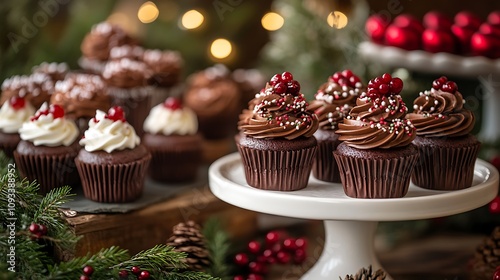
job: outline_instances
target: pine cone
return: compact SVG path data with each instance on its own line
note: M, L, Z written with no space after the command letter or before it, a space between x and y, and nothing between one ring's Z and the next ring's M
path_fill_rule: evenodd
M497 267L500 266L500 226L494 229L492 233L489 237L485 239L483 243L477 247L472 263L472 280L488 280L492 279L494 273Z
M373 273L371 264L368 268L369 269L364 268L360 269L357 274L353 277L352 275L346 275L345 279L343 280L385 280L386 278L386 273L381 269L379 269Z
M210 259L209 252L206 246L206 242L205 238L201 232L201 227L193 221L189 221L185 223L180 223L173 227L173 232L171 236L167 241L166 244L175 248L175 251L187 253L185 261L188 266L188 269L198 271L204 271L210 264Z

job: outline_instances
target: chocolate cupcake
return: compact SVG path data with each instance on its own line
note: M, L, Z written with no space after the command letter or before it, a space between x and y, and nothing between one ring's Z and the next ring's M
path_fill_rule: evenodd
M49 101L54 89L54 82L48 74L40 73L35 73L28 76L14 76L5 80L2 84L2 92L0 100L2 104L14 96L17 96L23 98L37 109L44 103Z
M259 94L250 103L253 108L252 114L242 114L239 124L240 134L235 137L237 147L242 159L246 180L249 185L258 189L280 191L292 191L301 189L307 186L312 164L317 148L317 142L313 135L318 127L318 121L316 115L311 111L307 110L308 105L303 95L300 91L300 85L288 71L280 75L276 74Z
M460 93L456 84L443 76L433 82L432 89L421 93L414 101L414 112L406 116L415 124L417 136L413 143L419 148L420 159L412 176L413 183L419 187L436 190L457 190L471 187L474 175L474 167L480 146L480 142L470 133L474 126L475 118L472 112L462 107L465 101Z
M91 30L84 38L81 45L82 56L78 62L81 68L91 73L97 74L101 74L107 61L109 60L110 52L111 48L128 44L134 45L135 41L120 27L107 22L103 22L93 26Z
M71 73L64 80L56 83L54 92L51 97L51 103L60 105L66 111L66 117L74 120L82 134L88 127L88 122L95 114L95 110L107 110L111 105L111 99L108 93L105 82L98 75L79 73Z
M69 68L67 64L63 62L64 63L58 63L54 62L50 63L44 62L39 65L33 67L32 70L33 73L42 73L47 75L55 82L62 80L64 80L65 76L69 73Z
M148 65L152 72L151 76L148 80L148 84L153 87L152 104L156 105L163 102L167 97L172 95L172 88L179 84L183 65L183 60L179 52L168 50L159 50L155 49L153 50L145 50L142 59Z
M411 174L418 159L418 150L411 143L416 136L414 127L410 121L404 118L408 110L399 93L402 89L404 83L398 78L392 78L388 73L369 81L367 92L361 94L356 101L356 105L342 123L338 124L339 128L336 132L339 136L339 140L343 141L333 153L339 169L342 184L346 195L355 198L398 198L406 196L409 187Z
M217 65L194 74L189 78L187 88L184 94L184 104L195 112L198 117L199 129L206 139L222 139L234 134L236 131L236 124L238 119L238 115L241 110L241 97L238 85L232 79L229 71L224 65Z
M134 128L140 138L143 134L143 123L149 112L151 107L151 97L152 91L151 87L147 85L147 79L151 76L151 72L149 68L145 63L127 58L123 58L118 60L109 61L106 65L102 74L108 88L108 93L112 99L112 104L123 108L129 122Z
M118 203L129 202L139 199L143 192L145 179L150 161L152 156L145 147L140 144L140 139L135 132L132 126L126 122L123 110L117 106L110 108L107 114L98 109L94 118L89 121L89 129L85 131L84 136L79 142L84 148L80 150L75 162L80 176L85 197L94 201L108 203Z
M202 161L202 137L197 131L198 126L196 116L194 112L188 108L183 107L180 100L173 97L168 97L164 103L154 106L144 123L144 130L143 143L152 154L152 159L149 170L149 174L152 179L161 182L174 183L192 181L196 178L198 169Z
M21 176L26 178L30 181L36 180L40 187L40 192L43 194L47 193L54 188L68 185L74 187L79 184L79 180L78 173L74 164L74 160L79 150L79 147L77 139L79 132L74 122L64 116L64 110L60 106L53 104L49 107L45 102L30 120L24 123L19 130L21 140L18 145L14 153L15 162Z
M355 106L357 97L366 90L360 79L349 70L344 71L335 73L329 77L327 82L321 85L315 95L315 100L312 101L308 109L314 111L318 118L319 122L319 128L314 135L318 142L318 152L313 162L312 173L314 177L320 180L330 182L341 183L339 169L333 156L333 152L341 142L338 135L335 131L351 109Z
M5 102L0 109L0 148L8 157L13 158L13 153L21 139L18 132L25 121L29 121L30 117L35 113L34 107L22 98L13 95L9 101Z

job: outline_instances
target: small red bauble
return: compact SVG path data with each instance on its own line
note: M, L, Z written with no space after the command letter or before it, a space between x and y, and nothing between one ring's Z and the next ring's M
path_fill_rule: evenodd
M300 93L300 89L301 89L299 81L293 80L289 82L288 81L287 86L288 92L294 95L296 95Z
M267 268L265 264L260 262L250 262L248 265L248 267L252 273L261 274L266 274L267 272Z
M306 248L307 244L307 240L304 238L297 238L295 242L296 247L300 249L302 249Z
M431 11L427 13L426 13L423 18L423 24L426 28L430 29L434 29L449 30L453 22L452 21L448 16L440 12L435 11Z
M30 233L35 234L39 232L39 228L38 224L34 223L32 223L31 225L30 223L29 229Z
M293 80L293 75L289 72L283 72L281 75L281 80L284 82L289 82Z
M14 110L18 110L24 108L25 104L25 99L21 97L17 96L13 96L9 99L9 103L13 108Z
M296 239L292 238L288 238L283 241L283 248L287 250L292 251L296 249L297 248L296 243Z
M128 278L129 272L126 270L120 270L118 274L120 278Z
M243 253L239 253L235 255L234 260L235 264L240 266L244 266L248 264L249 260L247 254Z
M275 231L271 231L267 233L265 238L268 245L272 245L280 241L280 236L279 232Z
M386 17L381 16L381 15L376 14L371 16L367 19L367 20L365 24L365 30L367 34L371 39L372 41L380 44L384 43L384 37L386 29L389 24L389 22Z
M175 111L175 110L182 109L182 103L180 99L173 97L168 97L164 102L163 104L165 108Z
M291 258L290 253L283 251L281 251L277 253L276 256L277 261L282 264L286 264L290 262Z
M81 275L79 279L80 280L90 280L90 277L86 275Z
M131 271L134 275L139 276L141 272L141 269L137 266L133 266L131 269Z
M491 58L496 58L500 57L500 39L492 36L486 35L476 32L471 38L471 52L475 55L485 56Z
M493 25L500 25L500 11L494 11L490 13L487 18L487 22Z
M83 273L88 276L91 276L93 274L94 270L92 266L88 265L86 265L83 269Z
M52 114L54 119L60 118L64 117L64 109L59 105L55 104L51 104L49 108L49 113L51 113Z
M112 106L108 111L107 118L108 118L113 121L121 121L125 122L125 114L123 110L120 106Z
M422 46L424 50L430 52L434 53L441 52L447 52L451 53L455 52L455 42L454 38L451 33L452 32L436 29L426 29L422 34Z
M418 33L420 34L424 31L424 27L420 21L418 19L411 15L407 14L403 14L396 17L393 22L394 25L403 28L407 28L413 30Z
M454 24L461 27L468 27L477 30L482 23L482 20L475 14L471 12L467 11L464 11L457 13L454 18Z
M42 235L46 235L48 231L48 230L47 226L43 225L44 224L39 224L38 227L38 232Z
M459 53L466 54L470 52L470 42L471 38L475 31L475 30L469 27L463 27L456 25L452 25L451 30L451 31L455 38L457 43L457 50Z
M482 24L481 24L478 30L478 32L482 34L487 35L498 37L500 37L500 25L493 25L488 23L484 23Z
M286 93L287 89L287 84L283 83L285 82L280 82L278 83L277 83L273 86L274 92L278 94L282 94Z
M259 253L261 248L261 244L257 241L250 241L247 246L249 251L250 252L254 254L255 254Z
M499 214L500 212L500 197L498 196L497 196L490 202L489 207L489 212L493 214Z
M150 274L149 271L145 270L144 270L142 271L141 271L138 277L139 280L146 280L150 278Z
M385 44L391 46L401 48L407 50L416 50L420 48L421 38L420 34L412 29L406 28L402 28L391 24L387 29L385 35Z

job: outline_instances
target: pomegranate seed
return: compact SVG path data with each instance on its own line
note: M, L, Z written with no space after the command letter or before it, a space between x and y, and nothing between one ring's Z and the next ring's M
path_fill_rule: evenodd
M18 110L24 108L25 104L25 99L21 97L17 96L12 96L9 100L9 104L16 110Z
M180 99L173 97L168 97L164 102L163 104L165 108L169 109L174 111L182 108L182 103Z
M281 76L281 81L285 82L289 82L293 80L293 75L289 72L283 72Z
M281 75L277 74L276 74L274 75L273 75L270 81L270 85L273 86L278 83L281 82Z
M382 83L382 79L381 77L377 77L375 78L374 79L374 83L375 85L380 86L383 82Z
M381 77L382 82L386 84L389 84L391 82L392 78L392 76L388 73L384 73Z
M403 82L400 78L396 77L391 80L390 85L391 90L394 94L398 94L402 91L403 87Z
M125 122L125 114L123 110L120 106L113 106L108 110L108 114L107 116L110 120L115 121L121 121Z
M435 90L437 90L441 89L442 84L440 80L437 79L433 81L432 86Z
M287 85L284 83L280 82L276 84L275 84L273 88L276 93L278 94L282 94L286 93L287 89Z
M54 119L60 118L64 117L64 109L60 106L56 104L51 104L49 108L49 112L52 113Z
M380 93L385 95L386 94L389 92L389 86L386 84L381 84L379 87L379 91Z

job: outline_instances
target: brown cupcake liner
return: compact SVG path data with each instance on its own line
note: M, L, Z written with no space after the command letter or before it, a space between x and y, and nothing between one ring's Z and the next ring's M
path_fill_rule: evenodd
M480 142L468 147L461 147L417 146L420 158L416 165L411 179L414 184L423 188L435 190L443 190L447 191L464 189L471 186L474 178L474 167L480 146Z
M409 190L410 179L414 166L418 159L418 153L411 155L402 157L381 159L375 159L355 157L343 155L337 152L333 153L338 165L341 177L341 181L346 195L353 198L400 198L405 196Z
M3 151L6 156L10 158L14 158L14 151L16 150L17 146L21 140L21 139L18 133L12 134L0 132L0 150Z
M151 178L156 181L173 183L194 181L197 177L198 169L202 161L202 152L200 147L195 147L194 149L181 151L160 149L148 146L147 148L151 153L152 157L148 173Z
M80 184L79 175L74 160L77 154L54 155L42 154L21 154L15 151L14 154L16 165L22 177L26 177L30 181L35 181L39 183L40 193L45 194L55 188L68 185L74 188Z
M334 158L333 153L341 142L337 140L332 140L322 141L318 140L318 150L315 159L313 160L312 171L313 176L319 180L328 182L337 183L341 182L340 174L338 165Z
M82 162L76 158L75 161L81 178L83 191L85 197L93 201L108 203L119 203L130 202L138 199L142 195L145 179L151 158L149 155L139 160L129 163L106 165L102 165Z
M152 88L150 87L124 88L117 88L113 87L109 89L109 95L111 96L113 105L121 106L125 113L126 118L130 125L132 125L140 138L144 133L143 126L144 122L150 111L151 107L151 102Z
M312 161L316 153L317 146L296 150L275 150L259 150L245 147L237 143L237 147L242 159L246 180L249 185L256 188L264 190L283 191L293 191L305 188L307 186L312 166Z

